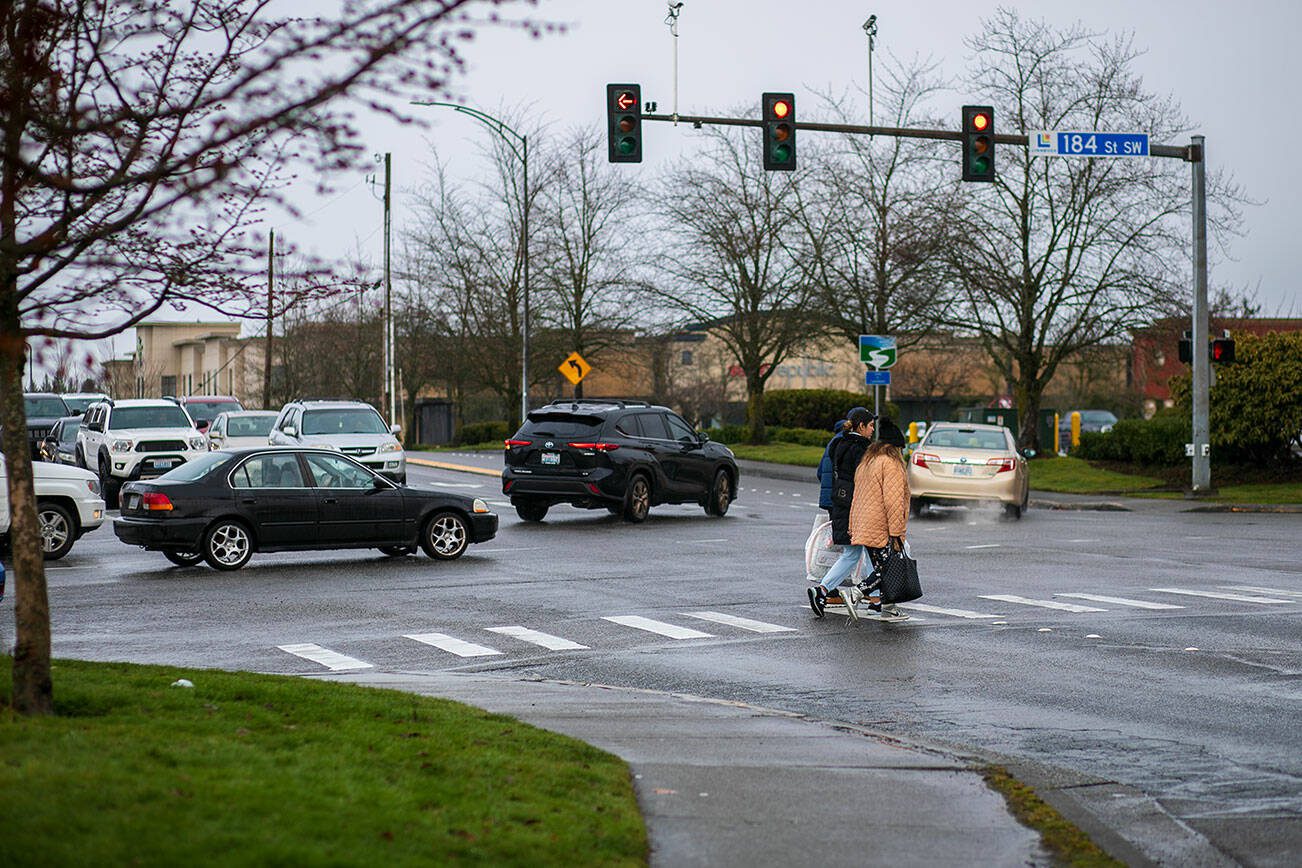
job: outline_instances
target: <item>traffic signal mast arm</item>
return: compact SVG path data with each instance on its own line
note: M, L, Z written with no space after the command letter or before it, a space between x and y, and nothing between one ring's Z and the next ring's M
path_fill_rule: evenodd
M793 125L798 130L804 130L850 134L957 141L961 142L965 136L962 131L938 130L857 125L796 121ZM642 121L664 121L676 123L689 123L698 128L704 124L762 127L765 121L758 119L679 115L641 114ZM1192 146L1152 145L1149 150L1151 156L1179 158L1187 162L1197 161L1200 156ZM1016 134L996 134L992 137L995 143L1029 147L1028 136Z

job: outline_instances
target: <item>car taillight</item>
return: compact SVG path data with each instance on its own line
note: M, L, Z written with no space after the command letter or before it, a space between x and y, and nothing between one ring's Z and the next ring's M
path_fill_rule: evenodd
M993 458L988 460L987 464L991 466L997 466L996 473L1014 470L1015 463L1013 458L1004 457L1006 458Z
M939 457L929 453L915 452L913 456L913 461L915 465L924 468L928 467L928 462L933 462L940 463Z
M567 445L572 448L583 450L590 450L604 452L610 452L619 448L618 444L603 442L572 442Z
M173 510L173 505L169 498L164 493L158 492L146 492L142 495L141 504L144 509L150 511L169 511Z
M504 441L504 446L506 449L515 448L531 445L532 441L528 440L512 439L508 439Z

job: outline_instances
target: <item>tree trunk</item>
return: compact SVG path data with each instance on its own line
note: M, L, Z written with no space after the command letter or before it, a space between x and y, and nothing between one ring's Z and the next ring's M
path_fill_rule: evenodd
M766 434L764 418L764 382L756 375L747 373L747 420L749 431L748 442L755 445L762 444L766 441Z
M1038 455L1040 451L1038 421L1045 383L1036 377L1024 374L1016 381L1014 393L1018 416L1018 426L1017 441L1019 449L1033 449Z
M47 715L53 712L51 669L51 640L48 598L33 481L33 470L27 435L22 382L27 347L19 329L16 275L10 273L0 290L0 423L4 428L3 449L6 461L11 523L9 534L12 553L16 632L13 659L13 708L23 715Z

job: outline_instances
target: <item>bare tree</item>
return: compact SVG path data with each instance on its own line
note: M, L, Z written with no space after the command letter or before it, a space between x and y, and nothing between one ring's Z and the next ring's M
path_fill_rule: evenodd
M268 203L283 202L281 164L293 156L320 178L355 164L361 148L340 97L394 114L379 101L384 94L446 93L449 78L460 66L459 41L476 26L471 0L387 0L343 5L338 17L279 16L265 0L11 0L0 6L0 273L0 421L8 431L26 427L20 397L25 345L30 337L99 338L118 333L167 304L192 303L239 315L256 307L254 242L245 233ZM29 457L19 438L5 442L13 520L16 633L13 704L21 713L44 714L52 710L49 615Z
M761 167L754 141L728 128L711 128L703 133L707 146L700 161L669 173L657 198L667 244L662 259L666 280L647 289L668 308L697 323L724 343L746 377L747 413L750 442L764 442L764 387L775 368L822 327L814 318L815 288L799 262L800 228L794 217L796 190L805 179L805 172L766 172Z
M978 336L988 356L1012 385L1019 418L1019 445L1039 449L1036 422L1044 390L1063 361L1085 348L1119 339L1132 327L1182 307L1187 297L1189 187L1187 167L1173 161L1150 159L1033 159L1021 148L1000 146L997 153L998 181L990 185L965 184L968 207L949 247L951 272L961 300L949 324ZM1074 27L1059 31L1005 8L999 11L969 43L1000 127L1024 131L1047 129L1143 130L1158 140L1172 140L1188 125L1173 100L1148 93L1132 67L1137 54L1127 36L1106 38ZM1210 202L1222 205L1212 230L1228 228L1234 221L1235 189L1214 180L1209 189Z

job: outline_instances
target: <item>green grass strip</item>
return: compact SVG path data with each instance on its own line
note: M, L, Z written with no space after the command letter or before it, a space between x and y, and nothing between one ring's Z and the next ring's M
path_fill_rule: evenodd
M1039 833L1043 844L1050 851L1057 864L1082 868L1124 868L1124 863L1111 857L1095 844L1078 828L1040 798L1032 788L1016 780L1003 767L991 765L983 769L983 776L988 786L1003 796L1011 812L1020 822Z
M762 445L730 444L729 447L737 458L742 459L817 468L825 447L804 445L778 442Z
M495 865L645 865L649 846L627 767L621 760L584 743L457 703L410 694L292 677L62 660L54 663L55 716L25 719L11 711L11 657L0 656L0 818L0 865L248 865L269 866L490 864ZM193 689L169 687L180 676L193 681Z
M1163 480L1151 477L1121 473L1093 466L1083 459L1071 457L1034 458L1029 464L1030 484L1033 489L1053 492L1079 494L1112 494L1136 492L1163 486Z

